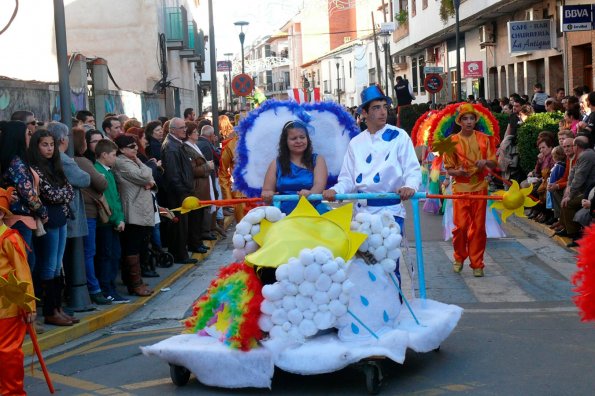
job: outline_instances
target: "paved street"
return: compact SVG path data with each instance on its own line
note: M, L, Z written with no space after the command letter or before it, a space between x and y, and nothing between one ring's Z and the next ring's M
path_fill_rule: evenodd
M452 250L450 243L441 239L440 217L423 214L423 229L428 298L461 306L466 309L457 327L438 352L422 354L408 353L404 366L382 361L385 377L382 394L426 395L468 394L473 395L592 395L595 384L593 364L595 360L595 332L592 324L582 324L571 300L572 293L569 279L575 269L573 252L560 246L517 219L505 226L507 238L489 241L486 259L486 278L473 278L469 267L460 275L452 272L450 261ZM106 329L46 352L47 362L59 394L71 395L286 394L366 394L364 376L356 366L331 374L306 377L276 371L272 391L249 389L229 390L206 387L192 378L187 386L179 388L172 384L167 363L143 356L138 347L151 344L180 332L179 321L186 316L192 303L206 288L219 267L232 261L229 238L219 244L207 259L136 313ZM47 394L40 371L36 371L32 379L28 370L27 391L32 395ZM408 276L404 274L404 291L410 290ZM411 250L416 241L410 240Z

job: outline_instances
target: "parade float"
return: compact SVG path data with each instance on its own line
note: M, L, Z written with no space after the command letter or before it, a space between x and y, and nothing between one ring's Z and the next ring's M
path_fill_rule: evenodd
M145 356L155 356L169 363L172 381L177 385L186 385L192 373L204 385L231 388L253 387L270 389L275 367L291 373L307 375L335 372L355 363L362 363L368 391L377 393L383 376L378 358L403 363L408 349L421 353L438 350L456 326L463 312L462 308L426 298L419 202L420 198L455 198L417 192L411 201L416 247L416 267L405 261L401 252L402 232L389 212L353 214L353 203L345 203L321 215L305 198L301 198L296 208L287 216L274 206L263 206L252 209L237 225L233 237L233 262L222 268L204 295L194 303L192 315L184 321L185 333L142 348ZM359 131L350 116L334 103L300 105L288 102L266 102L240 124L235 183L247 197L259 197L267 164L276 157L276 146L282 127L287 121L298 119L306 123L316 152L325 155L329 171L329 186L335 182L349 141ZM493 196L477 196L472 199L494 199L508 213L522 213L522 205L532 205L527 192L516 187L507 192L502 191ZM407 269L412 281L417 277L419 297L403 291L395 270L399 261ZM345 194L336 196L340 200L386 199L398 197L395 193L377 194ZM432 145L444 150L449 150L448 136L439 136ZM182 204L186 211L214 203L195 201ZM275 206L284 200L297 200L298 196L274 196ZM321 200L321 195L313 195L308 199Z

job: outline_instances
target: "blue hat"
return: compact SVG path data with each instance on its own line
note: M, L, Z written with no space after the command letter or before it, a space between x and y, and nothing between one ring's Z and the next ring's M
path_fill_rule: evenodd
M369 103L375 100L385 100L388 105L392 105L392 99L384 94L379 86L375 84L364 89L361 93L361 98L362 104L358 107L357 112L361 113L363 107Z

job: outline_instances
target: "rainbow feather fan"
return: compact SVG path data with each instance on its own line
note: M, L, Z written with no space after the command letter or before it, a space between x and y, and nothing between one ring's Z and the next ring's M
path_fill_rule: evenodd
M572 282L576 287L572 290L578 294L572 298L581 312L581 321L595 320L595 223L584 230L584 236L578 242L579 245L577 263L578 271L572 276Z
M416 121L412 129L411 134L411 139L415 147L425 144L423 142L422 132L421 134L420 129L421 124L425 122L429 117L431 113L431 111L427 111L421 115Z
M212 281L206 293L194 304L192 316L185 320L186 333L196 333L202 336L213 336L232 348L246 351L255 347L262 336L258 323L260 316L260 305L263 300L262 293L262 284L252 268L242 263L234 263L221 269L217 278Z
M360 132L353 117L340 106L332 102L309 103L299 104L293 101L283 101L267 100L257 109L253 111L241 122L237 129L239 137L236 153L236 165L233 172L234 182L234 188L249 197L260 197L265 174L270 163L277 158L279 140L284 124L289 121L299 120L307 125L314 152L324 157L328 170L327 186L331 186L336 183L350 140Z
M456 133L458 125L455 122L458 112L458 108L462 103L457 103L446 106L442 111L440 111L434 119L430 128L430 133L428 139L428 144L434 152L433 146L434 142L439 142L444 140ZM490 137L490 143L494 153L499 141L499 124L491 112L486 108L479 104L473 104L474 109L480 115L475 129Z

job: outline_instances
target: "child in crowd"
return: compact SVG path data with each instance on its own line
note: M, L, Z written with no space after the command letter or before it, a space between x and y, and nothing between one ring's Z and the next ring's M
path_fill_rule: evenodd
M552 151L552 157L555 164L551 170L549 179L547 184L554 184L565 174L566 162L566 158L563 147L559 145L555 147ZM548 189L546 197L546 209L553 209L553 203L551 193ZM554 218L559 218L560 213L554 213Z
M25 306L18 305L13 301L7 301L7 296L2 293L0 297L0 361L2 365L0 372L0 395L26 395L23 387L24 379L24 370L22 346L26 331L26 324L34 322L36 315L36 309L34 300L25 298L21 299ZM30 297L34 296L32 279L27 260L26 246L23 239L16 230L8 228L4 223L4 218L12 216L9 207L12 189L7 190L0 188L0 276L7 279L12 271L19 282L27 282L26 292Z

